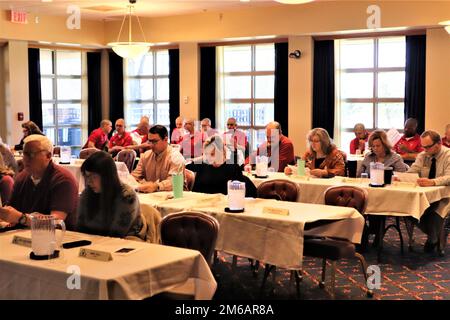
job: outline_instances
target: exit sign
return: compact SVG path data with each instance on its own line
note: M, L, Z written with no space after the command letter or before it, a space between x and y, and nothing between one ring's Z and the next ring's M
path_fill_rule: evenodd
M26 24L28 23L27 18L27 13L25 12L12 10L10 11L11 15L11 22L16 23L22 24Z

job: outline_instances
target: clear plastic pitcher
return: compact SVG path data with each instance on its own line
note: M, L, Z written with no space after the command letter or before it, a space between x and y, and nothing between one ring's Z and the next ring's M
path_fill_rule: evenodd
M61 146L60 149L60 163L63 164L70 164L71 162L71 147L69 146Z
M31 230L32 250L35 255L40 256L48 256L53 255L55 250L60 247L66 230L65 223L61 220L57 219L53 216L49 215L44 215L37 213L32 213L31 216ZM57 225L60 225L62 230L61 236L57 240L55 230Z
M267 176L268 166L268 157L264 156L257 156L256 159L256 176L263 177Z
M373 186L383 186L384 184L384 165L381 163L370 162L370 184Z
M232 180L228 181L228 208L231 210L240 210L244 209L245 205L245 191L246 191L244 182L236 181L230 181Z

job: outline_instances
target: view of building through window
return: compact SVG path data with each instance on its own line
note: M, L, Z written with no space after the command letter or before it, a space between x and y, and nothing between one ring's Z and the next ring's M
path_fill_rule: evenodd
M167 50L149 52L140 58L124 60L124 73L125 118L128 132L134 129L139 122L140 118L145 115L149 117L151 124L160 124L165 126L169 129L170 124L169 111L169 54Z
M381 129L389 130L390 128L403 129L404 115L405 69L406 52L405 37L383 37L385 38L353 39L336 40L335 44L336 58L336 106L337 126L335 130L335 139L344 151L349 152L349 143L354 137L353 128L356 123L363 123L368 130Z
M223 122L230 117L236 118L239 128L245 131L249 140L250 145L253 149L265 140L265 132L264 128L267 123L274 120L274 86L275 52L274 43L269 44L242 45L218 47L218 52L220 64L219 66L220 88L220 110L221 114L219 119L223 119Z
M42 98L43 131L56 146L72 146L72 154L78 155L82 143L81 139L82 135L82 55L81 51L71 51L40 49L41 92Z

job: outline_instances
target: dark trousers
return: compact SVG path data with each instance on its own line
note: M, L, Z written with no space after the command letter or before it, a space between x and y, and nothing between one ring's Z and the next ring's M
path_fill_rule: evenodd
M438 242L440 232L444 223L444 219L440 215L436 213L436 209L439 202L434 202L436 203L432 203L430 207L426 209L425 213L422 216L418 225L421 230L428 236L428 242L433 243Z

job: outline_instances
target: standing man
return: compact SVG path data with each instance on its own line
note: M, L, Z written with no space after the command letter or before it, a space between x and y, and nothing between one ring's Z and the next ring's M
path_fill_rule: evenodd
M141 184L137 189L142 192L150 193L158 191L168 191L172 190L171 174L183 172L185 159L183 157L179 152L168 144L168 132L165 126L160 125L156 125L151 128L150 127L148 143L152 147L141 156L136 168L132 173L133 177Z
M17 175L15 181L11 198L8 206L0 208L0 219L8 222L14 225L31 226L30 214L34 212L46 215L51 215L58 219L65 220L68 228L74 230L76 219L76 209L78 201L78 186L72 174L66 169L58 165L53 163L52 158L53 147L51 142L47 137L40 135L30 135L25 138L23 153L24 170Z
M425 150L418 155L408 172L413 173L418 173L420 178L417 180L417 184L422 187L435 186L450 186L450 149L442 146L440 135L436 132L431 130L427 130L420 136L421 144ZM424 247L424 252L433 252L438 243L440 233L444 219L449 211L450 207L450 198L445 198L439 201L434 202L426 209L420 220L419 227L428 237Z
M129 132L126 132L125 127L126 129L125 120L123 119L118 119L115 124L116 131L117 131L112 137L109 143L109 148L108 152L114 157L121 150L128 146L133 144L133 141L131 136Z
M401 139L396 143L394 147L394 151L401 155L404 160L410 163L414 161L419 153L423 151L421 144L421 140L419 134L417 134L417 128L418 124L417 120L413 118L406 119L404 126L404 133Z
M111 132L112 128L112 122L109 120L101 120L100 127L94 130L89 137L88 140L82 149L89 148L96 148L100 150L107 150L108 146L108 134Z
M237 122L235 118L229 117L226 124L228 130L224 134L224 141L227 146L232 152L232 157L235 162L233 163L238 163L238 155L241 151L244 159L248 157L249 150L247 138L245 132L241 130L237 129Z

